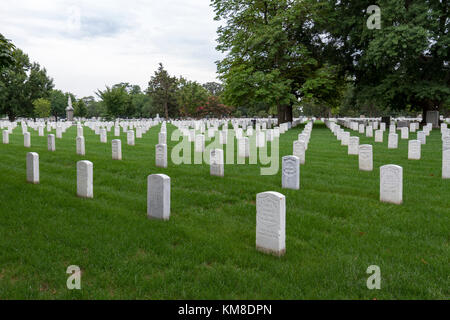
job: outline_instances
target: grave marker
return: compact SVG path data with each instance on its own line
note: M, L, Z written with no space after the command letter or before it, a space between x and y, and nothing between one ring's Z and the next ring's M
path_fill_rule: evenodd
M84 198L93 198L93 163L89 161L84 160L77 162L77 196Z
M296 190L300 189L300 161L298 157L294 156L286 156L282 158L282 188L287 189L291 189Z
M263 252L280 256L284 255L286 250L285 243L285 221L286 209L285 196L277 192L270 192L257 193L256 206L256 249Z
M398 204L402 204L403 200L403 168L399 166L395 165L385 165L380 168L380 201L389 203Z
M27 161L26 159L27 165L27 182L35 184L39 184L40 177L39 176L39 156L37 153L33 152L29 152L28 154L27 152Z
M169 220L170 216L170 177L164 174L152 174L154 175L149 175L147 179L148 183L147 192L147 214L148 218L152 219Z
M112 159L115 160L122 160L122 155L121 140L117 139L113 139L115 140L112 140Z
M360 145L359 148L359 170L364 171L372 171L373 169L373 149L372 145L366 145Z

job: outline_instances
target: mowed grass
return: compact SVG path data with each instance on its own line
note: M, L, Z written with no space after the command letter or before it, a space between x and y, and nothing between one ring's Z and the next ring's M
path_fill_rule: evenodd
M407 140L399 140L398 150L387 150L387 133L382 144L361 135L361 142L374 144L374 172L358 171L358 156L347 156L347 150L322 123L316 123L313 129L305 164L301 166L301 191L281 189L281 170L275 176L260 176L260 165L225 165L225 178L210 177L208 165L173 165L170 161L167 170L155 167L155 148L160 127L154 127L131 147L126 144L126 135L121 133L123 161L111 161L111 143L113 132L108 133L108 143L103 145L91 129L85 128L86 156L77 156L75 145L76 128L72 127L56 143L56 152L47 152L47 138L30 129L32 148L24 148L20 126L10 136L10 145L0 144L0 299L449 299L449 268L450 180L441 179L441 140L439 131L433 131L422 151L422 161L407 160ZM286 196L286 255L279 258L255 251L256 193L276 190ZM147 175L162 172L171 177L171 216L168 222L152 220L146 218ZM399 206L379 202L379 166L396 163L404 168L404 204ZM76 163L80 159L94 162L94 199L76 198ZM35 185L26 183L26 152L39 152L41 184ZM280 157L292 154L292 144L304 127L300 125L281 136L280 143ZM67 290L68 265L78 265L82 268L81 290ZM373 264L381 267L381 290L368 290L366 269ZM168 125L169 154L176 143L169 140L174 126Z

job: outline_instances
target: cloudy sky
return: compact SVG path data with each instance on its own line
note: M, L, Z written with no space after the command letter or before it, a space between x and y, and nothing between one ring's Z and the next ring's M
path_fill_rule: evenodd
M213 20L214 14L209 0L99 0L91 1L55 0L2 0L2 8L0 14L0 32L30 56L31 60L39 63L47 69L49 75L54 78L55 88L72 92L79 97L94 95L95 91L120 82L127 82L140 85L143 90L151 77L161 61L171 75L186 77L200 82L217 81L215 61L223 56L215 50L216 31L219 23Z

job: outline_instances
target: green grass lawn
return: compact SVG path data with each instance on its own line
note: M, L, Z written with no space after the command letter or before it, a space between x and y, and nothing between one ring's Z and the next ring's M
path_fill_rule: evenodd
M301 169L301 191L281 189L281 171L275 176L261 176L259 165L225 165L225 178L210 177L208 165L173 165L170 161L167 169L156 168L154 153L160 127L151 128L133 147L126 145L126 133L121 135L123 161L111 161L111 144L113 129L108 135L108 144L101 144L99 136L85 127L86 156L77 156L75 144L76 127L70 128L61 139L56 139L56 152L47 152L47 138L30 129L32 149L24 148L20 125L10 137L10 145L0 144L0 299L446 299L450 297L449 264L450 180L441 180L441 140L439 131L435 130L422 148L422 161L407 160L407 140L400 140L398 150L387 150L387 132L382 143L375 143L374 138L361 137L360 143L374 144L374 172L358 171L358 156L347 156L347 150L323 124L317 123L313 129L305 164ZM276 191L286 195L286 255L280 258L258 252L255 248L256 211L255 204L256 194L265 191ZM171 177L171 216L168 222L146 219L147 175L163 172ZM379 167L386 164L396 164L403 167L404 185L403 206L379 202ZM76 162L80 160L91 160L94 165L94 199L76 198ZM26 184L26 153L32 151L40 154L40 185ZM68 291L66 270L69 265L79 265L82 270L81 290ZM280 143L280 157L292 154L292 143L303 129L300 125L281 136ZM381 267L381 290L368 290L366 270L371 264ZM168 125L169 151L176 143L169 140L173 127Z

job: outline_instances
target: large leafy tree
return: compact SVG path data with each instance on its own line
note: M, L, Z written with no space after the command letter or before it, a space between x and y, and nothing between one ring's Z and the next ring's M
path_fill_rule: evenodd
M88 115L88 111L87 106L84 100L83 99L79 99L74 105L74 116L79 117L85 117Z
M179 109L180 115L185 116L195 116L196 111L199 106L203 105L207 101L209 94L208 90L201 85L197 82L193 81L189 81L181 77L178 82L179 82L179 87L177 91L177 101Z
M204 83L203 86L205 89L209 91L210 95L214 96L218 96L217 97L221 95L223 91L223 86L221 83L213 82L206 82L208 83Z
M233 110L233 108L229 106L227 106L222 103L221 102L219 98L215 96L209 96L206 102L202 105L197 108L196 112L196 116L200 118L209 117L219 118L228 117L232 114Z
M51 110L51 104L49 100L42 98L40 98L35 100L34 99L33 103L35 115L40 118L45 118L49 117Z
M103 102L101 101L96 101L94 97L92 96L87 96L89 97L84 97L79 100L83 101L87 108L87 117L89 118L96 117L100 117L107 116L107 113L106 108Z
M48 98L53 87L53 80L48 76L45 68L41 68L39 64L30 62L29 57L19 49L15 49L13 53L14 63L2 69L0 73L0 114L7 114L10 120L14 120L17 116L30 117L34 116L34 110L33 101L39 98Z
M14 64L14 59L13 54L15 47L11 42L11 41L7 39L1 34L0 35L0 70L5 67L6 67L10 66Z
M106 89L102 91L100 90L97 91L97 96L102 99L107 111L107 114L112 117L125 117L129 115L132 108L131 98L127 90L127 86L122 84L111 87L106 86Z
M72 102L75 107L76 105L76 100L75 96L71 93L67 92L68 93L64 93L63 91L57 89L53 89L50 93L51 111L51 115L55 117L56 119L60 117L65 117L66 115L66 109L68 106L68 99L70 95Z
M178 82L176 77L170 76L163 66L161 62L158 69L151 78L148 84L147 94L152 98L154 104L161 109L164 113L166 120L171 116L176 116L178 113L177 107L176 94Z
M329 18L316 24L327 37L327 42L323 47L329 58L342 66L342 71L354 79L355 92L353 102L363 108L369 105L378 105L385 109L388 114L397 110L407 112L415 110L425 113L429 110L444 110L450 107L450 89L449 48L450 38L448 33L449 25L449 2L445 0L438 1L428 0L381 0L377 2L381 10L381 29L369 29L366 24L369 14L364 12L374 1L360 1L344 0L338 1L320 1L324 9L323 14Z
M218 49L228 55L218 63L218 71L225 86L224 95L225 102L237 106L247 106L262 102L270 108L274 105L277 109L279 123L292 121L292 108L303 95L301 89L306 79L314 75L315 70L323 67L324 61L321 60L320 41L316 39L313 30L312 16L318 11L319 6L316 1L266 0L213 0L212 5L216 13L216 20L221 20L226 23L218 29Z

